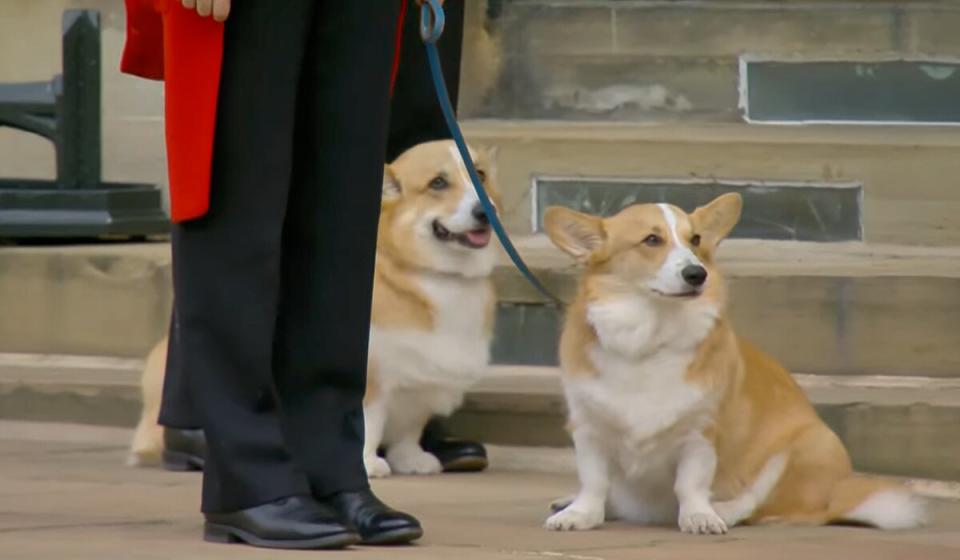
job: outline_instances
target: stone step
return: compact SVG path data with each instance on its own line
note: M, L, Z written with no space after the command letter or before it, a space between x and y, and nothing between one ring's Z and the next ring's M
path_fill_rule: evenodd
M738 96L739 65L736 58L680 56L650 56L638 54L612 54L545 57L520 68L515 68L516 60L507 55L500 79L501 83L488 97L480 110L466 112L465 116L476 118L624 121L739 121Z
M144 363L141 359L95 356L86 356L0 353L0 418L36 421L131 427L135 426L140 414L140 398L139 382Z
M142 358L161 337L169 325L172 291L170 246L166 243L117 244L57 246L16 246L0 248L0 352L79 355L103 355Z
M823 418L847 445L858 468L873 472L947 480L960 480L960 467L955 459L960 455L960 380L912 377L796 375L799 382L807 392ZM22 420L132 427L139 416L139 382L142 360L114 358L0 354L0 420ZM448 421L459 435L476 438L495 445L549 448L565 448L571 444L564 430L565 410L557 369L503 366L493 368L489 376L467 395L464 407Z
M852 243L810 243L727 240L718 251L718 263L727 280L730 296L730 315L740 334L755 341L783 362L791 371L839 375L847 374L915 375L944 377L960 375L960 332L954 327L960 323L960 248L930 248ZM496 269L497 293L504 304L498 320L495 354L501 362L555 365L560 314L508 264ZM546 286L566 302L573 297L579 273L572 260L551 245L544 235L517 240L518 249Z
M838 239L860 239L872 243L960 246L960 192L953 178L960 175L960 136L953 127L808 125L787 127L733 123L631 123L475 120L463 123L470 142L500 146L499 177L503 200L503 219L514 236L534 232L546 201L573 206L589 201L595 210L652 195L669 200L680 187L737 188L753 197L745 209L745 216L774 221L774 226L791 230L794 219L809 220L810 230L819 228L817 216L835 225L847 224ZM817 198L806 195L818 191Z
M497 65L500 86L490 90L482 102L465 107L467 117L637 120L664 119L731 120L737 118L738 58L742 55L781 59L865 61L879 58L942 59L960 54L960 37L954 31L960 23L960 6L950 1L916 2L860 2L838 1L796 2L750 0L738 1L707 0L684 2L599 0L521 0L492 2L484 14L477 12L473 25L484 25L495 36L498 55L468 60L464 75L480 75Z
M829 374L866 374L950 376L960 375L960 332L955 327L960 317L960 249L853 243L809 243L730 240L723 245L718 260L730 281L732 317L741 333L765 347L794 371ZM169 245L163 243L59 247L8 247L0 251L0 336L0 352L52 354L110 355L141 359L167 329L171 300ZM501 303L493 355L498 363L554 365L560 313L527 285L504 256L494 276ZM542 236L515 239L523 255L548 287L569 301L579 271Z

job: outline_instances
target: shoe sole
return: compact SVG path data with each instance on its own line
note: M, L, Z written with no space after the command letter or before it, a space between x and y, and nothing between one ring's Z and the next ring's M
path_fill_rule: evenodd
M478 457L464 457L455 459L443 464L443 472L477 472L485 470L488 466L488 461L486 458Z
M408 528L402 528L384 532L362 540L361 544L374 546L408 544L422 537L424 531L419 527L412 527Z
M178 472L189 472L202 471L205 466L205 461L194 455L175 451L163 450L162 459L163 466L166 470Z
M297 540L286 540L264 539L238 528L224 525L214 524L207 522L204 527L204 540L211 543L230 544L243 543L261 548L313 550L328 549L341 549L361 542L359 535L352 533L340 533L320 538Z

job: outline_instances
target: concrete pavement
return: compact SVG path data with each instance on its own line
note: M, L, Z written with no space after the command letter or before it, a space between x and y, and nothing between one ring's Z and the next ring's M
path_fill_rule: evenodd
M891 533L855 528L739 528L724 537L688 537L671 528L642 528L613 524L601 530L582 533L554 534L541 529L548 501L573 489L576 483L570 475L513 471L509 469L537 463L535 453L527 461L494 457L494 471L478 475L451 475L428 478L397 478L375 483L377 492L388 502L419 515L428 533L418 546L398 548L361 548L339 553L266 551L247 547L206 544L200 538L201 521L197 507L200 476L129 468L122 465L129 430L53 423L0 422L0 557L4 560L87 560L298 558L316 554L357 559L421 559L425 560L522 559L601 560L633 559L788 560L792 559L843 560L954 560L960 557L960 501L935 501L933 526L920 530Z

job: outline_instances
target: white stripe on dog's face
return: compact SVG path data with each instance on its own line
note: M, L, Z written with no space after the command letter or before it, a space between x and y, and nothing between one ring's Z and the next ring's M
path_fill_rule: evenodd
M691 286L682 278L682 272L685 267L693 265L704 266L699 258L695 255L681 238L678 231L678 214L670 205L661 203L657 205L662 213L669 232L670 251L650 285L651 288L666 295L682 294L691 291Z
M477 222L473 215L473 208L480 203L480 197L477 196L477 191L473 186L473 181L470 180L470 176L460 157L460 153L455 145L450 145L450 156L456 163L460 177L461 185L463 185L463 195L460 199L457 209L446 221L448 228L452 231L460 232L477 227Z
M460 232L475 228L479 225L473 215L473 211L480 201L469 175L456 146L452 143L449 147L450 156L455 163L461 180L460 184L464 186L462 196L455 212L443 221L450 231Z

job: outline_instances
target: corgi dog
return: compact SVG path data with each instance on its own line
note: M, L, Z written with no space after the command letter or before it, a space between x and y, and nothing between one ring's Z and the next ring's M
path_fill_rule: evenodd
M450 414L460 405L467 390L484 374L488 365L496 301L491 276L498 252L491 242L491 226L452 141L435 141L414 146L384 168L383 192L378 235L366 391L364 402L365 426L364 464L370 477L382 477L391 474L431 474L443 471L439 460L419 446L420 435L431 416ZM129 465L157 464L163 454L163 430L157 423L162 393L168 338L164 338L150 351L141 381L142 413L130 447ZM494 204L498 204L496 149L471 149L476 168ZM385 448L385 459L377 455L380 447Z
M459 407L467 390L477 382L487 369L495 314L496 298L491 277L498 250L491 242L491 230L488 219L452 141L438 141L415 146L385 168L376 262L366 392L364 401L365 429L364 461L369 477L382 477L391 474L434 474L443 470L437 458L419 447L421 432L432 415L448 415ZM480 179L495 205L499 202L495 164L496 149L471 150ZM379 446L385 447L385 459L377 455Z
M635 205L606 220L555 206L545 212L545 231L554 244L586 266L575 301L569 308L561 340L561 368L580 485L576 496L556 502L545 528L552 530L585 530L600 526L608 518L643 524L677 524L684 533L720 534L739 524L786 523L813 524L851 523L889 529L913 527L924 523L925 503L897 482L855 473L842 442L822 421L791 375L770 357L736 335L725 313L725 285L713 259L718 246L739 221L743 202L738 194L726 194L689 214L669 204Z

